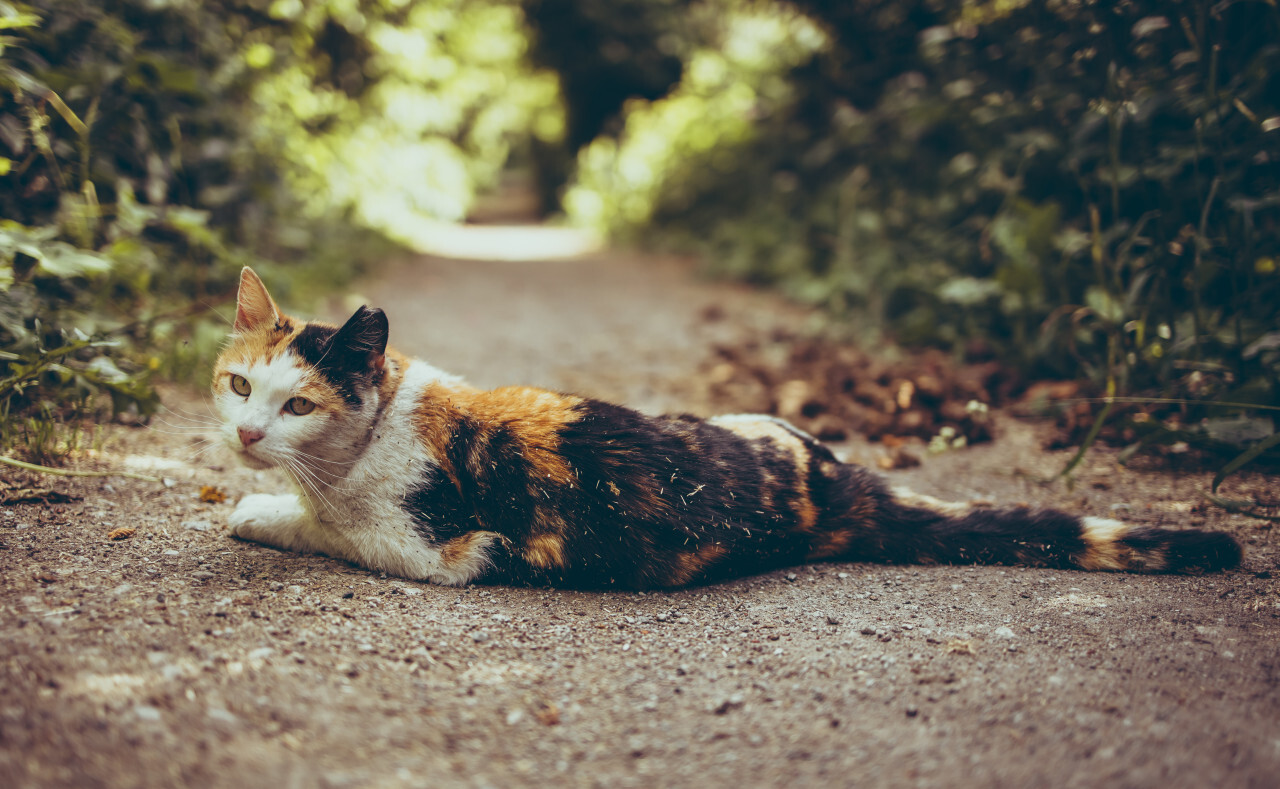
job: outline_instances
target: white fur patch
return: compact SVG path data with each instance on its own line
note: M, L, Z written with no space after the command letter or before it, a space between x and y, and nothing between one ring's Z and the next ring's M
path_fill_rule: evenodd
M251 389L247 398L228 389L222 390L216 395L215 404L223 420L222 436L233 450L253 466L278 465L291 449L322 434L329 419L328 415L318 411L302 416L285 413L283 409L288 401L299 393L308 373L292 352L286 352L268 361L256 360L250 364L236 363L226 368L229 373L242 376L249 382ZM238 433L239 429L263 432L263 439L247 447L243 446Z
M973 510L974 506L970 503L945 501L929 495L918 493L904 486L893 486L890 491L896 500L905 505L929 510L945 515L955 517L967 514Z
M736 426L765 422L772 423L801 438L810 441L817 441L813 436L797 427L786 420L776 416L765 414L738 413L717 415L707 419L707 423L721 426L731 430Z

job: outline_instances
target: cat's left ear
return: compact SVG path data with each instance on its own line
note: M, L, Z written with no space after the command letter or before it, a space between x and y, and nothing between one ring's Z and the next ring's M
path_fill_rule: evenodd
M242 269L237 297L237 307L233 330L239 332L250 331L266 326L276 326L280 320L280 312L261 280L251 268L246 266Z
M342 355L352 369L368 369L381 370L385 362L385 354L389 333L389 324L384 312L380 309L361 306L338 331L331 340L332 347Z

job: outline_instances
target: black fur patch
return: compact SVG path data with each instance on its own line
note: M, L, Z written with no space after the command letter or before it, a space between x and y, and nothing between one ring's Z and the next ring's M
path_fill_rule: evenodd
M381 310L361 307L340 329L325 324L309 323L291 340L290 347L331 385L350 406L357 408L363 403L364 392L375 383L380 371L371 362L385 352L388 331L386 317Z

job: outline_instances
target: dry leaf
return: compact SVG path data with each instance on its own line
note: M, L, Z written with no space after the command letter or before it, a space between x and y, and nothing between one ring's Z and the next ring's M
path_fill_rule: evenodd
M215 486L206 485L200 487L199 498L202 502L211 503L222 503L226 501L226 495L219 489Z
M553 726L560 723L560 713L557 706L553 703L547 702L539 707L535 714L537 719L543 724L549 726Z
M121 527L113 530L108 533L107 538L113 540L122 540L130 538L136 533L136 529L132 527Z
M976 655L975 651L971 642L967 640L954 639L947 642L945 651L949 654L953 654Z

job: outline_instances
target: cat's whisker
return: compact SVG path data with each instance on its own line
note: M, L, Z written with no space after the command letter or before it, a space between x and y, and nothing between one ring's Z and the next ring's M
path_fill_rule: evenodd
M357 462L357 460L350 460L344 461L316 456L296 449L291 450L293 454L310 461L320 464L324 464L336 466L350 466ZM333 473L327 471L326 469L326 473Z
M313 480L318 485L323 485L339 493L346 493L346 488L341 488L333 483L320 478L317 474L318 469L301 462L294 459L296 466L301 470L306 472L309 478ZM341 480L345 478L343 477L332 475L337 480Z
M198 412L192 411L176 406L165 406L164 410L175 416L179 416L196 421L208 420L211 421L218 421L218 415L211 407L204 395L202 395L202 403L206 409L206 413L202 414Z
M230 327L234 328L234 320L227 318L216 306L203 301L199 304L204 307L220 319Z
M281 460L286 472L292 476L300 488L311 497L318 498L328 513L333 514L339 512L316 483L321 481L317 480L296 460L286 456Z
M205 434L218 431L218 426L213 424L201 425L190 425L174 424L162 419L154 420L170 429L166 431L152 425L148 425L146 429L156 432L174 435L191 434Z
M221 442L211 440L200 447L188 458L187 463L192 465L203 456L222 446Z

